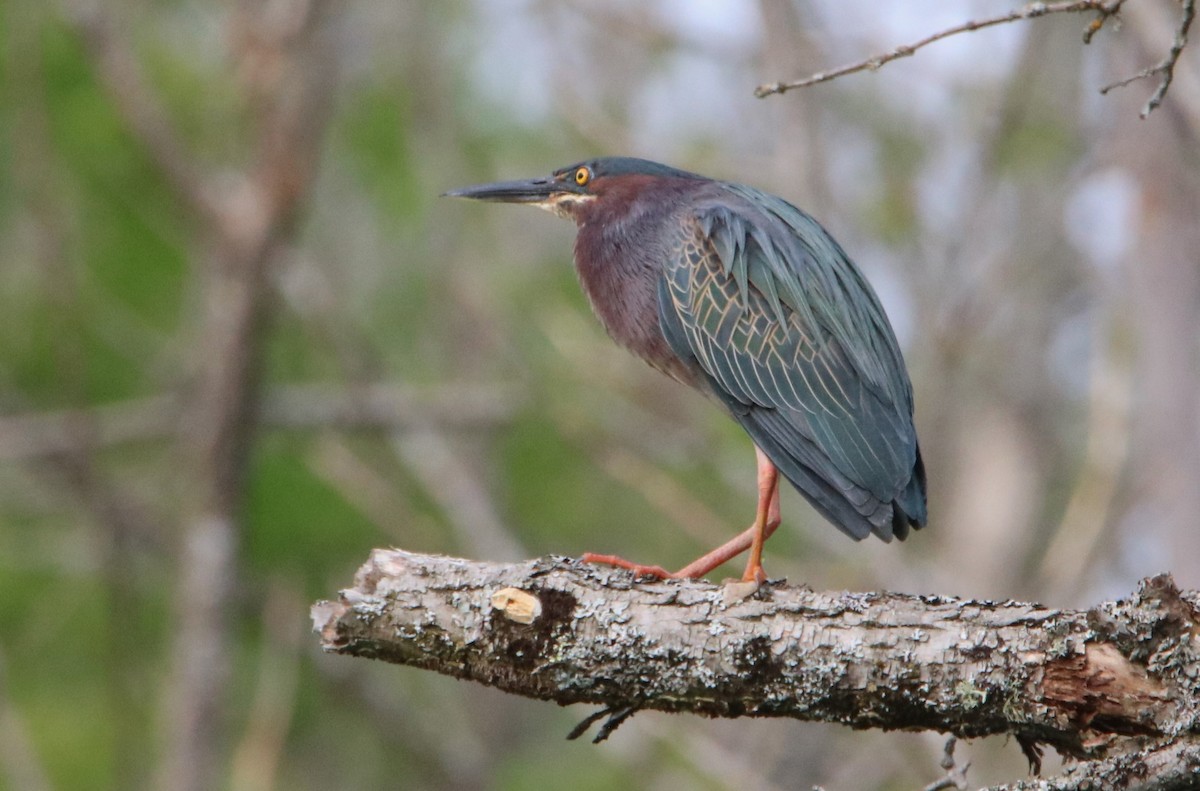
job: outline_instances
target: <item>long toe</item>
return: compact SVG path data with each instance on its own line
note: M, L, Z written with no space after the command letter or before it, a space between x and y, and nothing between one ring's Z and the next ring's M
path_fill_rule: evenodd
M674 578L676 575L657 565L646 565L638 564L615 555L606 555L588 552L580 558L583 562L616 567L629 570L639 577L651 577L659 579L665 579Z

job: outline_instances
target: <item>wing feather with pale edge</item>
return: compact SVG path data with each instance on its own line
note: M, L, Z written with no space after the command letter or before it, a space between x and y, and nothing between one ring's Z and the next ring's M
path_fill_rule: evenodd
M909 526L920 527L926 520L924 476L912 420L911 388L898 345L875 294L839 246L815 220L784 201L740 185L724 184L719 199L701 203L682 225L682 234L664 269L659 296L660 323L675 353L696 360L713 390L776 465L825 516L856 539L873 532L885 539L906 536Z

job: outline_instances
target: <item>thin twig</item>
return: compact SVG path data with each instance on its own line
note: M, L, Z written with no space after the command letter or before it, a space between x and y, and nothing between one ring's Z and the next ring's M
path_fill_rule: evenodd
M944 777L925 786L924 791L945 791L945 789L955 789L959 791L964 791L968 788L966 773L970 766L969 762L959 767L954 757L954 752L957 742L956 736L949 736L945 742L942 759L938 763L947 773Z
M1090 44L1095 34L1099 32L1110 18L1118 15L1125 0L1115 0L1104 8L1098 9L1097 17L1088 25L1083 35L1083 40L1084 44Z
M618 705L604 708L586 718L573 728L566 736L567 740L576 740L586 733L598 720L605 719L592 741L593 744L598 744L606 740L618 727L635 714L639 710L634 706Z
M965 788L965 786L957 786L954 779L948 775L925 786L922 791L944 791L953 788Z
M948 37L997 25L1062 13L1097 12L1101 16L1090 25L1084 39L1090 41L1090 36L1103 25L1103 21L1114 14L1124 0L1073 0L1068 2L1047 3L1035 2L1009 13L979 20L971 20L930 35L914 43L899 46L890 51L828 71L818 72L800 80L764 84L757 87L753 93L758 98L824 82L849 74L867 70L874 71L890 61L909 56L928 45Z
M1138 80L1161 74L1162 79L1140 114L1143 120L1160 105L1168 90L1174 77L1174 70L1180 56L1188 41L1188 33L1195 16L1195 0L1183 0L1181 18L1176 30L1171 48L1162 61L1131 76L1108 85L1100 89L1100 94L1106 94L1114 89L1126 86Z

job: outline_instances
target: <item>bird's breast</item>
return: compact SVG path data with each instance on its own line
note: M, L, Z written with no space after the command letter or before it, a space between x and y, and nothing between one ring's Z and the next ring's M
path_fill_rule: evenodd
M575 263L580 282L594 312L611 338L658 370L686 384L696 386L697 373L671 350L661 329L658 310L658 282L662 275L663 257L668 253L652 240L641 239L636 232L612 233L610 229L595 228L584 224L576 240Z

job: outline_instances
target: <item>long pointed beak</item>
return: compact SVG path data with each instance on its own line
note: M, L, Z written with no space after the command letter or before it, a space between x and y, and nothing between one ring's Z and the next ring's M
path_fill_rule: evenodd
M529 180L507 181L466 187L445 192L443 196L496 202L519 203L540 203L555 195L573 191L567 183L543 177Z

